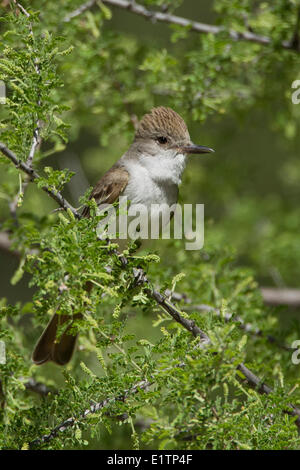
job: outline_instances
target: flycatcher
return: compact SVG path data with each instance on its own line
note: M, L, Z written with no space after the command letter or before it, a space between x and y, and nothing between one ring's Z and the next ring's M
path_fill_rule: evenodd
M178 189L185 166L187 155L192 154L201 154L213 152L211 148L194 144L191 140L187 127L183 119L173 109L162 107L156 107L143 117L138 126L133 142L127 151L104 175L95 186L90 197L95 199L98 206L105 204L113 204L121 196L127 197L131 204L141 204L151 211L151 206L155 204L159 212L159 207L169 207L177 203L178 195ZM42 364L48 361L52 361L60 365L65 365L71 359L74 349L77 335L70 334L71 323L61 337L57 338L57 327L70 320L70 316L54 314L35 347L32 358L36 364ZM86 206L83 210L82 215L88 217L90 208ZM75 314L73 320L80 318L82 314Z

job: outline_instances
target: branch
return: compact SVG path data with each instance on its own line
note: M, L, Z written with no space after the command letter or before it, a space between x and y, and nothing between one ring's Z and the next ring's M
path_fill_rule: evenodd
M294 349L283 343L275 337L271 335L267 334L262 330L258 328L255 328L251 323L245 323L241 316L235 315L235 316L231 313L225 313L224 316L225 321L230 321L230 320L238 322L240 328L248 334L255 336L264 337L271 343L286 351L292 352ZM186 305L185 310L188 311L196 310L202 312L207 312L212 311L218 316L222 315L219 309L207 304L192 304L192 299L183 294L176 292L172 292L171 290L167 289L164 294L169 298L171 298L177 301L183 301Z
M174 320L180 324L191 333L192 333L194 337L199 336L204 344L210 344L211 342L209 338L195 323L195 322L188 319L182 316L180 311L159 292L153 289L154 290L149 290L149 295L170 315L171 315Z
M192 330L190 323L195 323L182 317L177 309L171 304L171 311L169 311L169 302L165 307L160 300L158 303L163 306L164 310L172 316L174 320L181 324L183 326L195 336L199 335L203 339L206 344L211 344L211 341L208 336L204 333L194 324L194 328ZM248 385L253 386L259 393L264 394L269 394L273 391L271 387L264 383L249 369L242 363L239 363L236 369L243 374ZM295 422L300 434L300 409L296 407L292 404L289 404L289 410L284 411L290 415L298 417ZM199 333L196 332L198 328Z
M161 294L153 289L146 290L150 296L155 299L158 304L168 313L172 316L172 318L195 336L200 336L203 344L211 344L210 338L191 321L183 317L178 309ZM249 369L242 363L237 365L237 370L243 374L249 386L253 386L261 393L269 394L273 391L269 386L261 382L261 380ZM289 408L286 413L297 417L295 422L298 428L298 432L300 433L300 409L289 403ZM149 284L149 282L141 269L140 272L138 278L140 282Z
M149 291L150 296L160 305L172 315L176 315L178 311L175 311L173 305L169 303L169 299L173 299L175 302L182 301L186 304L185 309L187 311L196 310L202 312L213 311L218 316L220 316L220 310L210 305L204 304L193 304L191 299L185 293L173 292L167 289L165 293L166 298L161 295L158 291L154 290L153 292ZM234 316L230 313L225 313L225 321L229 321L232 320L238 322L241 329L242 329L248 334L261 337L265 337L267 341L286 351L293 351L294 349L283 343L277 338L272 335L266 334L263 330L256 328L250 323L245 323L241 316ZM12 244L8 232L0 232L0 250L10 253L18 257L21 255L18 251L10 249ZM194 336L201 331L202 339L207 342L206 334L201 330L191 321L184 319L185 324L189 324L190 330ZM281 303L285 303L287 304L294 299L287 296L286 302L283 302L284 299L280 290L273 288L268 288L274 296L281 300ZM286 291L291 291L295 293L295 297L299 297L300 302L300 290L294 289L283 289ZM30 253L37 253L37 249L32 249ZM261 288L261 291L265 289L267 288Z
M248 384L254 387L259 393L264 394L269 394L273 392L272 388L271 388L266 384L262 382L257 376L242 363L237 366L237 370L241 372L244 376ZM300 434L300 409L293 405L294 404L288 403L289 409L283 412L292 416L297 417L295 423L298 429L298 434Z
M152 21L163 22L184 27L189 27L191 31L199 33L216 35L226 32L232 40L237 41L239 40L248 41L264 45L272 45L272 38L265 36L256 34L250 31L240 32L231 29L227 30L222 27L207 24L176 16L168 13L150 10L143 6L138 4L133 0L101 0L105 3L131 12ZM96 4L96 0L90 0L77 9L72 12L64 18L63 22L68 22L73 18L78 16ZM282 48L290 50L298 50L291 41L284 41L280 44Z
M69 418L64 421L57 426L48 434L36 439L28 444L30 448L36 447L48 442L60 433L73 426L80 420L84 419L89 415L97 412L115 401L125 401L130 396L153 385L154 381L143 380L124 392L123 394L116 397L107 398L93 405L78 416ZM173 305L163 296L153 289L152 296L158 304L162 306L174 319L195 336L199 336L208 344L212 343L209 337L192 322L182 317L177 308ZM268 394L272 393L272 389L268 385L264 383L249 369L241 362L237 367L237 371L241 372L248 384L256 389L260 394ZM284 411L288 414L297 417L295 423L300 431L300 409L289 403L289 410ZM140 269L137 277L139 284L148 283L147 278ZM183 362L179 367L185 367ZM150 288L148 292L150 293Z
M234 321L238 323L239 327L247 333L253 336L265 338L269 342L286 351L291 352L295 350L286 344L283 343L278 339L272 335L266 334L263 330L254 327L251 323L246 323L239 315L235 316L231 313L224 313L224 319L226 322L230 321ZM217 316L221 316L221 313L219 309L205 304L201 304L197 305L192 305L186 308L187 311L192 310L204 311L208 312L209 311L213 311Z
M136 393L140 390L146 389L154 383L144 380L134 385L132 388L126 390L123 394L116 397L107 398L91 406L78 416L69 418L64 421L57 426L48 434L36 439L28 444L30 448L42 445L44 443L48 442L57 436L59 433L64 431L70 427L73 427L80 420L84 419L91 414L97 413L100 410L104 408L113 402L122 401L124 402L128 397Z
M264 301L268 304L273 306L280 305L288 305L292 307L300 307L300 289L292 288L282 288L262 287L261 290Z
M75 10L65 17L63 21L65 22L69 22L72 19L80 15L92 7L96 4L96 0L90 0L83 4Z
M16 168L21 170L28 175L31 182L37 181L40 177L38 173L30 166L26 163L18 159L16 155L12 151L6 147L6 145L0 142L0 152L13 162ZM64 199L60 192L49 189L47 186L43 186L42 189L44 191L53 199L65 210L69 209L78 220L81 216L74 207L70 205L66 199Z

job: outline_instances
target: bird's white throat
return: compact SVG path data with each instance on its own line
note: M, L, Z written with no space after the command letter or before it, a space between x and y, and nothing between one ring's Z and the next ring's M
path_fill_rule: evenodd
M124 160L123 164L130 176L128 184L124 194L134 204L139 203L149 206L152 204L166 204L171 205L177 202L178 186L181 182L181 179L185 166L186 155L171 151L167 152L165 151L159 156L140 155L138 159L132 159Z

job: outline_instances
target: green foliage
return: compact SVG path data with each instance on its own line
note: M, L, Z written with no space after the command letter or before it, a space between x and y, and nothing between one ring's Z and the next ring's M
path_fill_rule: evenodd
M274 335L280 343L289 345L299 337L299 323L282 327L277 312L264 306L256 281L280 279L282 283L297 285L299 277L298 157L298 107L291 104L291 82L298 77L299 51L281 47L282 41L290 40L294 30L299 6L295 1L261 2L222 0L214 2L215 23L225 28L219 35L195 33L188 27L170 26L170 40L142 37L124 32L117 11L100 2L68 22L63 19L82 3L66 0L60 2L59 16L55 2L23 2L30 18L13 5L6 7L1 23L1 44L0 77L8 86L7 104L1 107L0 139L23 161L27 161L37 126L43 143L34 154L34 167L39 166L40 178L28 188L18 169L1 153L0 162L1 227L9 231L13 250L19 251L19 265L10 282L17 284L26 273L33 291L30 302L0 300L0 340L6 344L6 362L0 366L0 449L46 448L51 449L97 448L224 449L294 449L299 447L295 418L286 413L291 403L300 405L297 368L291 361L291 352L267 342L267 335ZM92 218L76 220L71 211L50 212L54 205L44 198L43 188L66 194L76 186L74 173L58 160L69 151L82 154L82 163L91 180L110 166L132 140L134 117L161 103L175 108L186 118L190 128L198 130L201 121L211 124L202 133L219 147L220 158L212 164L190 162L182 187L183 202L206 202L206 247L198 252L185 251L182 240L163 241L137 252L134 244L125 251L126 266L112 244L96 238L98 219L91 201ZM36 367L31 360L32 346L54 312L65 315L84 314L72 327L80 333L78 351L63 372L51 364ZM287 156L262 159L256 152L258 145L256 141L250 158L221 159L229 141L238 139L242 122L252 128L257 112L265 128L269 125ZM148 294L154 288L185 293L175 304L182 317L193 320L212 340L205 347L169 315ZM274 390L265 396L252 389L236 367L243 362ZM228 29L243 33L250 30L271 38L270 45L231 39ZM176 12L182 1L146 0L140 3L154 11ZM38 396L27 385L31 378L51 388L47 396ZM236 132L230 135L226 122L217 137L212 129L230 115ZM265 334L247 335L235 317L239 317ZM143 267L150 284L139 283L134 273ZM73 424L45 439L41 439L70 418ZM90 190L77 204L86 205ZM85 288L89 282L93 287L89 294ZM265 198L267 181L272 185ZM11 209L18 194L16 211Z

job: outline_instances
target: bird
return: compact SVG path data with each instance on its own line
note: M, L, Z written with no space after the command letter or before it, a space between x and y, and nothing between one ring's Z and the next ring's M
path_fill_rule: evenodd
M159 106L151 109L149 113L144 115L138 125L132 144L119 160L108 170L96 184L90 196L96 203L98 207L104 204L113 204L121 196L127 197L131 204L141 204L150 210L154 203L158 208L171 206L177 202L179 187L186 164L187 156L191 154L202 154L214 152L214 150L208 147L194 144L191 140L187 126L183 118L179 114L169 107ZM59 365L66 365L72 357L78 335L71 332L73 321L83 317L80 313L73 315L72 321L60 338L57 338L57 328L70 320L70 316L54 314L35 346L32 357L33 362L40 365L50 360ZM83 208L82 217L90 217L90 209L88 205ZM88 285L87 290L92 287Z

